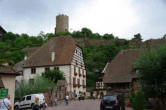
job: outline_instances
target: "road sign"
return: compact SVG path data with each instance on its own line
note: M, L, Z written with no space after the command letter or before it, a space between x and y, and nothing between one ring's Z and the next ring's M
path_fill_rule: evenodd
M0 88L0 99L1 99L5 98L8 94L8 89L6 89L2 88L1 90Z

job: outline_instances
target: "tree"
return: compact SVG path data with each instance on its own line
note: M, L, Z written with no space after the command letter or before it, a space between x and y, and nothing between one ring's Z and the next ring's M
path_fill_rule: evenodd
M133 39L131 40L135 40L142 41L142 37L140 33L136 34L135 34Z
M166 102L165 104L166 98L166 46L163 46L156 50L150 50L143 54L141 56L137 62L136 65L136 69L139 70L141 82L143 91L145 92L145 96L149 97L158 98L162 103L165 108L166 106Z
M42 76L54 82L55 83L57 83L58 80L65 80L64 73L58 70L47 70L46 72L42 73Z
M162 38L165 39L166 39L166 33L165 36L164 34Z
M103 38L107 40L108 38L110 40L115 38L116 37L112 34L105 34L104 33Z

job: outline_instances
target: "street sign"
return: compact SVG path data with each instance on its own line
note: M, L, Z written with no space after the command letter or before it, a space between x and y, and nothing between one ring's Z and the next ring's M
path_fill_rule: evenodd
M8 89L6 89L2 88L1 90L0 88L0 99L1 99L5 98L8 94Z

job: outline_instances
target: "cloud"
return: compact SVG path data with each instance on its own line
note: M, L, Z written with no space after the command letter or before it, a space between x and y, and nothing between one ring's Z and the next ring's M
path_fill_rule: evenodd
M82 28L82 27L86 27L90 28L93 32L97 32L101 34L108 33L112 33L122 38L128 38L128 39L132 38L134 34L139 33L143 35L144 39L161 37L166 31L166 22L164 22L166 18L166 0L153 0L153 2L150 0L69 0L12 0L0 0L0 17L1 25L8 31L19 33L27 33L31 35L37 35L40 31L49 32L54 32L55 24L55 15L63 13L69 15L70 22L69 22L71 30L69 31L78 30Z

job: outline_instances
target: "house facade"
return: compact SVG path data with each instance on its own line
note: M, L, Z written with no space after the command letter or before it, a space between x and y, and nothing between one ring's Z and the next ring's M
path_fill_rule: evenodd
M120 51L116 57L108 64L106 68L105 68L103 81L105 86L108 88L108 91L106 92L119 94L123 94L127 97L128 97L131 91L135 92L137 88L138 84L137 82L138 74L137 74L135 69L134 66L139 57L140 53L140 50L132 49L128 49L130 50L124 50Z
M38 75L43 75L41 74L47 70L50 70L57 69L63 72L67 83L67 91L69 92L73 92L77 94L81 93L79 92L85 93L86 91L86 73L83 56L82 49L79 47L71 36L63 36L59 37L55 37L49 40L42 46L38 49L30 56L25 59L23 68L23 72L22 76L19 76L16 78L19 83L21 80L25 80L27 81L32 80Z
M15 90L15 79L17 75L20 75L16 72L17 71L12 68L12 67L1 65L0 66L0 88L3 88L8 89L8 95L10 95L11 99L10 99L13 106L14 104Z

